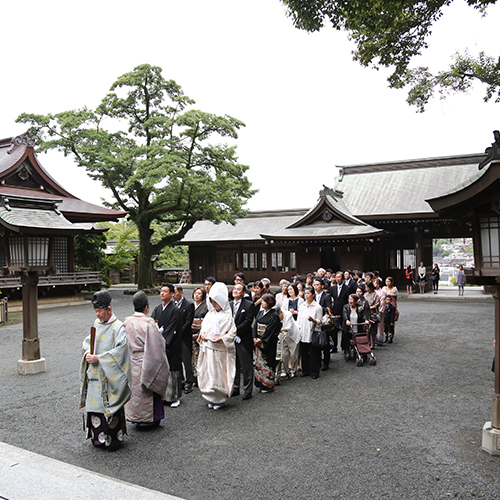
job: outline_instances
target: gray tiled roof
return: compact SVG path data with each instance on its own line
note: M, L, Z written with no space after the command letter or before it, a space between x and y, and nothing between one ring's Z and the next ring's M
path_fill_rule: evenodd
M434 214L433 210L425 200L437 197L453 189L463 183L468 183L470 178L478 175L478 163L487 156L482 154L405 161L367 165L357 165L342 167L336 188L344 192L344 198L352 213L359 218L419 214Z
M283 239L296 239L311 238L315 239L348 238L370 236L375 236L383 233L383 231L369 225L353 225L342 223L325 223L320 225L314 224L302 227L286 229L278 233L262 233L266 238Z
M296 211L254 212L250 214L245 218L237 219L235 227L225 223L217 225L207 221L198 221L181 242L185 243L219 242L238 241L264 241L265 239L288 240L309 238L318 239L334 239L372 237L384 232L352 216L342 199L336 200L327 195L319 200L317 204L311 210ZM308 216L313 215L317 207L322 207L324 199L333 210L339 212L345 220L340 220L335 214L330 221L317 220L313 222L307 222Z
M461 185L465 185L483 174L478 171L478 164L487 156L484 154L463 155L372 164L345 166L340 167L340 173L334 190L325 189L318 203L309 210L295 211L254 212L242 219L238 219L235 226L225 223L217 225L207 221L197 222L184 238L183 243L225 242L234 241L262 241L266 239L303 239L307 238L324 239L359 238L381 235L383 231L367 224L366 220L395 216L430 215L435 213L425 200L440 196ZM325 222L315 218L321 208L322 200L332 207L337 214L331 221Z
M294 215L287 215L287 211L280 211L271 215L269 212L263 213L254 212L247 217L236 220L236 226L224 222L217 225L209 221L198 221L194 226L186 235L182 242L185 243L231 241L264 241L260 234L279 234L298 219L297 211L293 211ZM303 215L307 210L302 210Z
M0 223L8 228L18 232L22 232L26 229L33 230L62 230L79 232L79 228L76 227L61 214L49 209L42 209L13 207L9 209L0 204Z

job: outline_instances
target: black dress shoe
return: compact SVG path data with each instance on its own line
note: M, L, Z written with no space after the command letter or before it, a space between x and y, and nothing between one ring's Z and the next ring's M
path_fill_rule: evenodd
M238 390L233 390L232 395L231 393L231 397L235 397L240 395L240 391Z
M193 390L192 385L190 384L186 384L184 388L184 389L185 394L188 394L192 392Z
M309 373L305 373L303 372L301 376L304 377L309 377L310 374Z
M329 370L329 366L326 365L322 367L321 370L322 371L324 371Z
M311 375L312 380L313 379L315 379L319 378L319 375Z
M252 396L252 394L244 394L242 398L243 400L247 400L251 398Z

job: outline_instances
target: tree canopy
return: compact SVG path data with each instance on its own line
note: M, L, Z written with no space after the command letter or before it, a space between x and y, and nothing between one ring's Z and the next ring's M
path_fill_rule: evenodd
M105 255L103 250L106 248L106 238L104 234L97 233L80 233L75 236L74 241L74 249L75 263L78 268L89 268L97 271L101 269Z
M151 286L151 256L160 252L162 248L180 241L197 220L206 219L218 223L225 221L231 223L245 214L244 205L255 192L245 174L249 166L238 163L235 144L211 143L212 138L234 140L244 123L228 115L221 116L193 109L195 101L186 96L176 81L163 79L161 68L144 64L119 77L96 109L86 108L45 115L21 114L16 121L31 124L30 134L35 135L39 143L38 150L55 149L74 157L78 165L84 167L92 178L98 180L113 193L114 201L110 206L127 211L137 227L139 235L139 288ZM154 220L176 230L165 232L161 238L152 241Z
M391 68L392 72L388 79L390 87L397 88L410 87L407 101L421 112L425 110L425 106L436 90L444 98L448 93L466 91L476 80L486 84L485 102L495 97L495 102L500 102L500 58L488 56L481 51L476 58L467 52L463 54L456 53L449 68L434 74L430 72L428 67L409 68L410 61L427 47L427 38L431 33L432 25L442 17L444 8L451 4L452 0L282 0L289 16L297 28L312 32L320 30L328 21L335 29L347 31L351 40L357 45L353 53L354 59L364 66ZM496 0L466 0L467 4L485 14L488 5L496 3Z
M104 234L107 241L115 241L114 253L105 257L103 268L120 271L127 266L132 266L135 260L138 256L138 245L131 244L131 240L139 240L139 235L138 230L135 224L131 221L122 221L109 225L109 230ZM183 245L165 246L155 262L158 267L183 267L188 265L189 260L188 247ZM154 243L165 236L171 229L165 224L161 224L155 221L150 225L153 230L152 241Z

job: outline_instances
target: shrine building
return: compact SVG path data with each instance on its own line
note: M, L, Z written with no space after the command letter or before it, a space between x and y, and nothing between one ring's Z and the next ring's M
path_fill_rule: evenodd
M101 232L107 229L93 225L97 222L116 221L128 213L106 208L81 200L64 189L42 166L34 149L34 140L25 135L0 140L0 266L3 275L0 279L0 288L3 292L20 287L19 272L15 274L7 267L7 262L15 262L16 256L12 255L13 240L30 236L30 252L35 252L50 242L51 275L40 276L38 287L68 286L76 291L83 286L92 284L101 285L101 276L99 271L75 271L73 238L75 234L87 232ZM25 256L19 256L19 261L23 260Z
M334 187L323 186L315 205L309 209L279 210L251 212L244 218L237 219L234 226L228 223L197 222L180 243L189 246L190 267L193 282L202 282L208 276L214 276L218 280L232 284L234 272L242 271L250 282L267 276L274 285L284 278L290 280L297 275L303 276L320 268L330 268L334 271L346 269L368 271L379 270L382 277L393 276L398 287L404 286L404 270L410 263L414 269L422 260L429 271L433 264L432 239L472 237L470 224L438 215L426 200L437 198L478 175L478 164L486 158L485 154L463 155L358 165L340 166L338 176L324 182Z

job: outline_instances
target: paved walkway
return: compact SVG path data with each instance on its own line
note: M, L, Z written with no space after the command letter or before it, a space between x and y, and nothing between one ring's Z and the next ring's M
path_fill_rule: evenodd
M115 479L69 464L15 447L0 442L0 499L11 500L57 500L61 499L74 500L93 500L104 497L108 500L180 500L173 496Z
M482 425L491 418L494 306L487 295L479 302L468 300L468 290L464 299L443 300L445 291L428 300L416 295L402 299L394 344L376 349L377 366L356 367L335 353L329 370L315 380L299 377L282 383L273 394L256 394L248 401L232 397L225 408L217 412L208 409L198 390L183 396L179 409L166 408L166 418L159 429L147 431L130 426L123 447L115 452L92 448L82 429L82 413L78 409L78 373L81 343L95 317L90 304L39 311L40 349L47 362L47 372L33 376L19 376L15 368L21 352L22 324L10 324L0 328L0 463L0 496L9 500L88 498L98 495L110 498L167 498L171 495L190 500L252 500L259 498L278 500L367 499L498 499L500 490L499 459L480 450ZM113 289L113 308L120 319L131 314L131 297Z
M413 294L409 295L400 291L400 294L403 299L412 300L439 301L480 302L494 302L491 293L485 293L482 286L466 287L465 288L463 297L458 295L458 287L454 286L443 286L439 288L437 295L428 291L424 294L420 294L417 289Z

